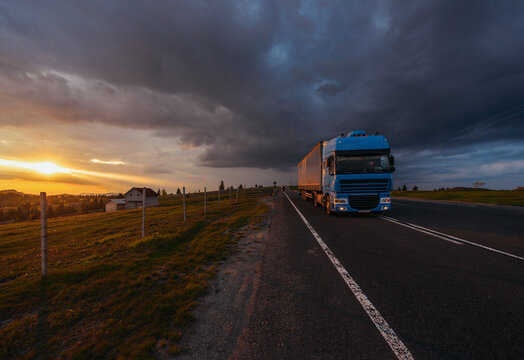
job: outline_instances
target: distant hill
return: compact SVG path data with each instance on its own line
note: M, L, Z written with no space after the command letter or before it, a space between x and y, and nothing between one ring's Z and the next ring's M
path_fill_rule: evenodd
M6 190L0 190L0 193L17 193L19 192L13 189L8 189Z
M449 191L489 191L492 189L482 188L464 187L452 187L454 188L449 188Z
M40 195L27 194L11 189L6 190L0 190L0 222L4 222L34 220L40 217ZM48 217L52 217L73 215L77 214L104 211L104 205L107 200L106 196L97 195L89 196L85 196L61 194L62 195L53 195L47 196L47 205L48 203L47 213Z
M35 205L38 204L39 198L37 195L26 194L17 191L13 189L7 190L0 190L0 208L12 207L16 207L23 204L28 203L31 205Z

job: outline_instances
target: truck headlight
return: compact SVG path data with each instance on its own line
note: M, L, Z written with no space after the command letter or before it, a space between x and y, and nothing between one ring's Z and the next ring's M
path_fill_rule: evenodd
M348 200L346 199L334 199L334 203L337 204L347 204L348 202Z
M381 198L380 201L381 204L387 204L391 203L391 198L389 197L383 197L385 198Z

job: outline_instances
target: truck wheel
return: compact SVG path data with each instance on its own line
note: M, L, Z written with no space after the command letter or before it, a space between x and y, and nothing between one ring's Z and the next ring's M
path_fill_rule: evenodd
M325 202L325 206L327 215L332 215L332 212L330 202L329 196L327 196Z
M317 194L315 193L313 193L313 203L314 207L319 207L320 204L319 203L317 199Z

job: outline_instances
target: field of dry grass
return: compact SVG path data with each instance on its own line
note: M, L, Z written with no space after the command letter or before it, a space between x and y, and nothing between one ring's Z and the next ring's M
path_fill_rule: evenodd
M524 206L524 191L510 190L465 190L455 191L452 190L448 191L392 191L392 197L407 197L427 199L453 201L474 203L519 206Z
M218 209L215 197L208 206L208 214L204 216L201 196L194 195L188 199L187 223L182 222L181 198L175 198L162 201L159 207L147 209L147 237L141 238L141 210L134 210L73 216L48 220L49 272L45 279L40 278L40 221L0 225L0 359L65 358L83 359L152 358L166 353L175 354L179 351L177 341L193 319L191 313L199 297L206 293L206 280L213 276L217 267L234 249L235 239L251 229L262 225L267 214L268 207L258 200L268 195L260 190L253 190L249 197L236 202L223 199Z

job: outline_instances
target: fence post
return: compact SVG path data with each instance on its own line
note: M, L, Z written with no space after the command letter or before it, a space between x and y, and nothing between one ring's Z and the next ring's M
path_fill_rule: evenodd
M239 188L237 188L236 193L236 198L235 202L238 202Z
M182 192L183 198L183 219L185 223L186 221L186 209L185 192L185 187L183 187L183 194Z
M232 200L231 202L232 198L232 194L231 187L229 187L229 202L231 206L232 202Z
M220 207L220 197L221 191L219 186L218 193L218 198L217 207Z
M46 192L40 192L40 201L41 223L41 265L42 277L45 277L47 274L47 252L48 248L47 243L47 207Z
M142 209L142 238L146 237L145 236L145 226L146 208L146 189L144 186L143 190Z
M204 187L204 214L206 214L206 209L207 211L206 206L207 198L206 187Z

